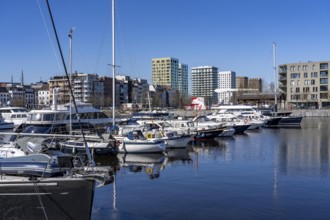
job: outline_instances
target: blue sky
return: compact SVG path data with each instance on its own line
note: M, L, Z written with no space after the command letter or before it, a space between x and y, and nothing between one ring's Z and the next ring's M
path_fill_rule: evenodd
M220 71L233 70L238 76L259 77L270 83L273 79L273 70L272 43L277 42L277 64L298 62L330 60L330 15L329 11L330 1L326 0L168 0L116 0L116 64L121 66L116 73L147 79L151 84L151 58L174 57L191 67L210 65L218 67ZM10 81L12 75L15 81L19 81L23 69L25 84L41 80L45 81L57 74L64 74L45 2L44 0L0 0L0 65L1 81ZM111 0L49 0L65 59L69 59L69 41L68 34L71 27L76 27L73 36L73 70L86 73L96 73L102 76L113 76L108 64L112 62L111 33ZM52 40L48 38L47 27ZM42 13L47 24L43 22ZM51 47L53 42L55 50Z

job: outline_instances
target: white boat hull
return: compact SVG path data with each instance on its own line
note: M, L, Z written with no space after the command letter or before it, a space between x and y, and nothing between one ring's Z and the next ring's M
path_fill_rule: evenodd
M122 153L152 153L161 152L165 151L166 147L166 145L164 141L162 140L152 140L148 139L150 140L121 140L118 149L118 151Z
M166 144L166 148L182 148L186 147L190 140L191 140L191 136L189 135L185 135L187 136L179 136L171 138L166 138L162 139L164 140Z

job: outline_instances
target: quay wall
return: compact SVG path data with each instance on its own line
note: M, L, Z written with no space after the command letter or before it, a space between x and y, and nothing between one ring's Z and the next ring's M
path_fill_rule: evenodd
M330 109L305 109L301 110L291 110L292 114L290 115L294 116L313 117L330 117ZM202 115L206 115L211 114L215 111L213 110L200 110L196 111L176 110L171 110L171 112L173 112L175 116L190 117L196 116L197 114ZM128 111L122 112L116 111L116 116L119 117L128 116L132 113ZM105 111L105 113L111 117L112 115L112 111ZM288 112L286 111L278 111L281 112Z
M314 109L312 110L306 109L302 110L291 110L292 114L290 115L294 116L313 117L330 117L330 109ZM188 116L193 116L197 114L197 112L195 111L175 110L177 111L173 111L176 115L185 116L190 117ZM215 111L213 110L199 110L198 113L200 115L204 115L211 114ZM279 111L279 113L284 112L289 112L287 111Z

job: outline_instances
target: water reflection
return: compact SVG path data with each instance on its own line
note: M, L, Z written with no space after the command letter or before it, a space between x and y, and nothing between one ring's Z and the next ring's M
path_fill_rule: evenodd
M329 119L317 120L305 119L305 123L303 125L304 129L298 130L281 130L280 135L280 141L278 144L276 155L278 159L278 170L283 174L297 176L329 176L329 153L330 149L329 132Z
M165 164L169 164L177 162L181 162L184 164L189 164L193 162L192 156L190 155L195 153L194 149L190 146L186 146L185 148L171 149L167 150L166 154L167 156L167 163Z
M145 172L150 179L160 178L160 172L164 169L165 165L165 156L164 154L156 153L134 154L121 154L121 153L117 155L118 159L121 167L126 169L130 172L136 173Z
M220 157L221 158L225 158L227 153L227 143L223 139L219 139L215 138L213 139L209 139L201 141L195 141L191 143L191 146L198 155L199 158L202 155L207 157L208 158L216 159Z

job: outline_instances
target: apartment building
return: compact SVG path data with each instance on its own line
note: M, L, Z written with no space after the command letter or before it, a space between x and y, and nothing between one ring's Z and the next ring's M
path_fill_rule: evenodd
M330 106L329 81L329 71L330 61L326 61L314 62L308 61L310 62L304 62L285 64L279 65L278 74L279 92L286 95L286 102L284 108L322 108Z
M177 58L175 58L171 57L168 57L164 58L156 58L152 59L152 84L155 85L163 85L170 86L173 90L178 90L179 85L178 84L179 61Z
M263 86L262 81L262 79L260 78L249 78L248 81L248 88L252 90L250 91L256 93L261 93L262 91Z
M248 77L244 76L236 76L236 87L238 90L241 89L247 89L248 87Z
M218 94L213 90L217 89L218 85L218 68L213 66L199 66L197 67L193 67L191 70L191 84L192 82L191 92L193 97L204 97L205 102L206 105L210 106L214 104L218 104Z
M218 94L218 98L219 104L229 104L234 102L234 97L235 93L231 90L236 88L236 73L233 71L220 71L218 74L218 88L224 91L219 93ZM225 90L228 89L228 91Z
M189 86L188 79L188 65L180 63L179 62L178 77L178 89L181 95L184 100L188 98L188 84Z
M75 98L76 102L90 102L97 106L104 106L104 85L103 81L99 80L97 74L74 73L71 77L71 84ZM70 102L70 95L71 93L69 88L69 84L66 76L54 76L48 81L49 85L50 93L50 101L53 97L53 89L57 87L60 88L59 93L59 103L65 104Z

